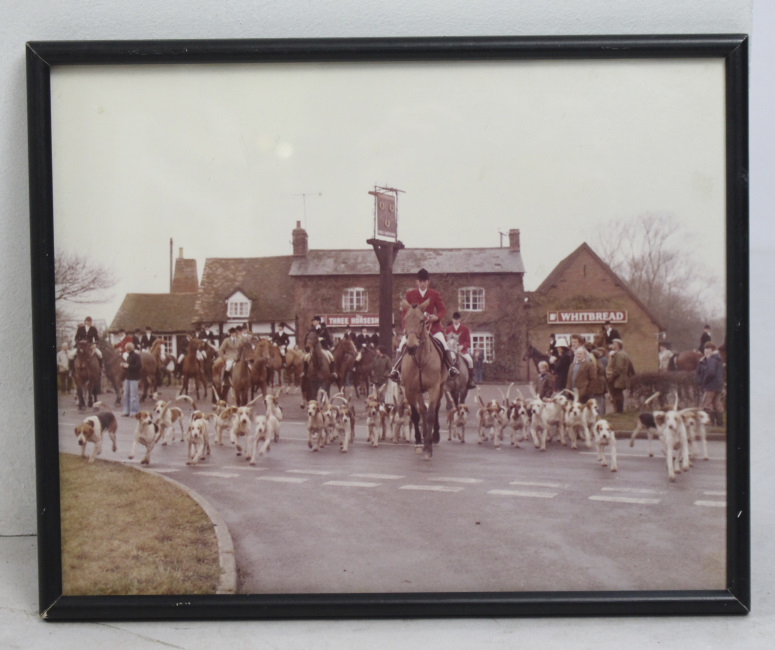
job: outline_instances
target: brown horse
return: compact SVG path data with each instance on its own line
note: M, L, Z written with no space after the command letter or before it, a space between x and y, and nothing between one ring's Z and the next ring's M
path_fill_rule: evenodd
M256 356L255 351L251 363L251 369L250 376L251 400L255 397L256 389L260 389L263 397L266 397L268 390L267 383L268 377L267 362L266 358L260 355Z
M352 382L355 389L356 397L367 396L369 393L369 383L376 353L373 347L367 345L359 350L353 370Z
M124 376L124 370L122 366L123 359L120 353L105 341L101 341L97 344L102 354L103 362L103 369L105 376L112 386L116 396L115 405L117 406L121 405L122 399L122 391Z
M237 360L233 364L231 372L231 382L235 397L235 402L238 407L247 405L251 381L251 371L249 361L252 351L252 346L250 342L245 341L241 343Z
M148 397L149 389L152 396L156 393L158 385L158 373L161 361L161 351L163 344L162 339L157 339L153 344L149 351L144 351L140 352L141 362L141 375L139 383L142 393L139 401L143 401Z
M702 354L696 350L686 350L679 353L675 356L675 369L679 371L695 371L702 356Z
M258 339L252 360L263 359L265 370L267 374L266 379L270 387L274 387L274 377L276 371L278 373L280 385L282 383L282 379L281 375L283 359L278 346L274 344L268 339ZM267 394L264 389L263 394Z
M287 383L299 387L301 383L301 379L303 368L303 354L301 350L297 348L287 348L285 356L285 360Z
M198 355L200 351L204 348L206 344L202 339L192 338L188 343L186 352L181 362L181 371L182 383L179 395L188 395L189 385L190 380L193 378L195 386L196 400L200 400L200 393L199 388L201 383L205 396L207 391L207 387L203 363L199 360Z
M443 388L447 375L440 353L427 330L425 312L430 300L414 306L403 300L402 307L405 311L404 321L406 337L406 348L401 363L401 378L405 393L412 410L412 421L415 426L416 441L418 442L419 434L418 421L422 427L422 452L424 461L432 458L432 443L440 440L438 414ZM424 394L427 394L427 406Z
M338 342L333 351L334 362L333 363L333 369L336 376L335 382L340 393L343 389L348 374L352 370L357 354L357 350L354 343L350 338L345 336Z
M319 390L323 390L327 395L329 391L331 380L331 374L329 361L321 346L318 334L313 329L306 334L304 346L309 356L306 369L302 381L302 396L305 401L318 399Z
M78 409L83 410L88 402L88 407L92 407L97 398L97 392L100 375L100 367L98 359L94 352L91 344L86 341L79 341L76 345L76 353L73 365L73 376L75 383L78 402Z

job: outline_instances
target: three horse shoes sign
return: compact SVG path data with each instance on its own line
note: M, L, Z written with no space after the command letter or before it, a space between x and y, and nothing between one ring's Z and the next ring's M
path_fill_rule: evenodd
M374 247L380 269L379 314L379 341L390 341L392 336L392 273L393 263L399 250L405 246L397 239L397 199L402 190L386 187L376 187L368 193L375 197L374 206L374 237L366 242Z

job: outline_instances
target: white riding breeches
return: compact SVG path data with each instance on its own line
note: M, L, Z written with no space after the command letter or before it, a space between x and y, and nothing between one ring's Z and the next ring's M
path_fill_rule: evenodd
M449 349L445 338L443 332L435 332L432 336L442 344L445 351ZM403 350L405 346L407 338L405 334L401 337L401 340L397 349L399 352Z

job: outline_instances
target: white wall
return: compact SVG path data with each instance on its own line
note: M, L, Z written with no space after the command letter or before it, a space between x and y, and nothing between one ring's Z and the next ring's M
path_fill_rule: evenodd
M772 337L772 301L764 297L773 295L774 225L766 219L773 197L773 139L769 121L774 113L772 93L774 2L759 0L753 20L751 0L556 0L552 2L487 0L384 0L367 4L361 0L285 0L281 2L226 0L28 0L24 2L0 1L0 222L0 248L3 326L0 337L3 360L0 376L0 536L32 535L36 530L30 323L30 268L26 150L25 40L377 36L702 33L753 33L752 150L752 339L760 356L754 359L753 396L757 403L753 416L754 515L761 515L753 530L767 546L753 555L764 564L754 571L755 607L773 609L761 576L774 577L768 561L773 556L772 509L760 494L773 494L770 468L762 456L772 457L772 426L760 405L770 384L764 380ZM538 640L542 629L557 635L557 641L575 639L574 624L510 628L513 634L491 636L516 645L531 628ZM712 630L724 631L730 628L701 623L682 639L686 648ZM445 636L425 636L431 628L442 635L444 627L430 628L421 623L410 626L432 647ZM322 645L313 628L288 628ZM332 628L330 641L347 638L350 629ZM468 629L492 635L495 629L479 621ZM590 641L596 633L593 622L584 625ZM36 609L35 601L20 604L29 611ZM638 624L620 630L628 637ZM714 645L712 633L702 646ZM731 647L736 636L723 643ZM377 630L380 624L363 624Z

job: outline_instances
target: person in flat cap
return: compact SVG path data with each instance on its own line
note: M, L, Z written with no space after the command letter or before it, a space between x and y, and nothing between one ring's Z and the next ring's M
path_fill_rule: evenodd
M411 305L418 305L424 302L429 301L426 311L427 318L430 323L429 333L442 344L445 352L445 362L448 367L450 377L458 376L459 372L454 366L454 360L452 352L448 349L441 322L447 312L441 294L437 290L430 288L430 274L426 269L422 268L417 272L416 287L406 292L405 297L406 302ZM394 382L400 381L399 367L405 350L406 336L404 335L398 348L399 353L389 377ZM406 311L405 307L402 311L402 329L405 325L404 320Z

